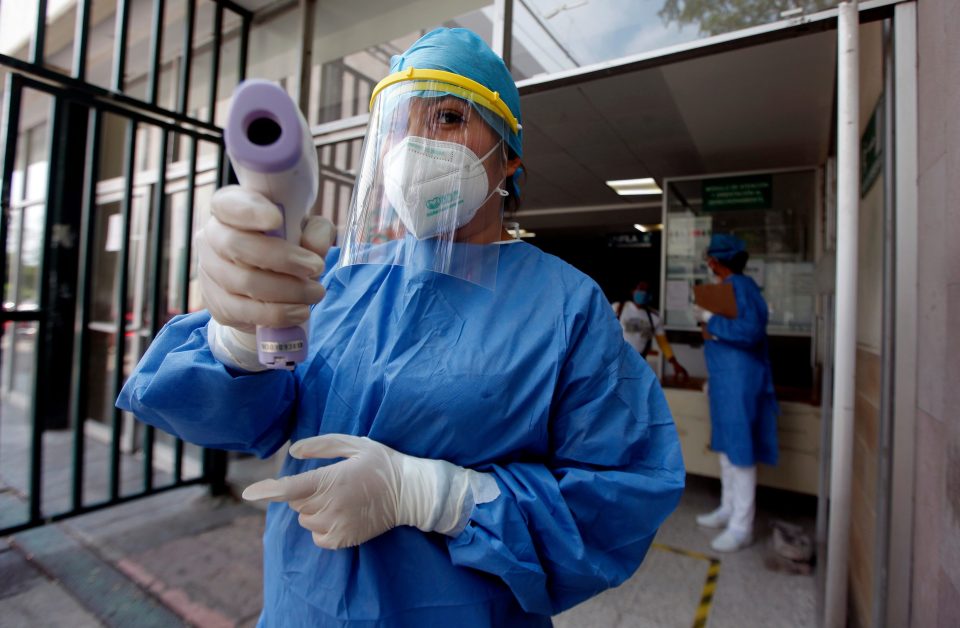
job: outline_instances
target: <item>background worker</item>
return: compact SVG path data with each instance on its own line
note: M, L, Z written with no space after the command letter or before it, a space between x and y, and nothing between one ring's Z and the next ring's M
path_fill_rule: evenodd
M720 507L696 518L699 525L724 529L712 542L713 550L724 552L735 551L751 544L755 511L756 463L775 465L778 457L777 436L778 409L768 353L766 329L768 317L768 307L753 279L743 274L749 256L742 240L732 234L714 233L705 256L711 272L721 283L732 285L737 307L737 318L726 318L696 306L695 315L704 330L711 426L711 448L720 454L722 492Z
M659 313L650 306L651 299L648 282L640 280L632 292L630 301L616 302L613 307L622 327L625 340L646 360L655 339L663 356L672 366L676 383L681 385L689 380L688 373L676 358L666 335Z
M248 500L270 500L264 537L264 603L260 626L549 626L551 616L624 581L636 570L683 490L684 472L677 432L658 381L625 341L599 286L571 266L520 240L503 238L504 201L516 196L522 141L519 93L503 62L480 37L463 29L436 29L392 60L391 73L376 86L343 241L329 250L330 225L307 226L301 248L260 233L277 227L279 212L268 200L233 186L218 191L201 242L201 282L209 310L173 319L156 338L121 393L118 404L147 422L197 444L269 455L292 440L280 477L255 483L243 492ZM256 325L295 325L309 316L309 355L293 372L263 369L242 350Z

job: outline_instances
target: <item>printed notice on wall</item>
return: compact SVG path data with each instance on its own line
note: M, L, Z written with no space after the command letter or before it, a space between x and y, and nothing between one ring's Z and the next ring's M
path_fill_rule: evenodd
M690 286L688 281L680 281L675 280L666 282L666 310L681 310L688 309L691 303L690 290Z

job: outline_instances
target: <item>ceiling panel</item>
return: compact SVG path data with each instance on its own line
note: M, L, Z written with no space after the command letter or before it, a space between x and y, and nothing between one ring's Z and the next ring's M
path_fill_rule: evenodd
M817 164L825 159L829 147L835 77L836 33L825 32L673 65L664 69L665 79L706 167L711 171Z

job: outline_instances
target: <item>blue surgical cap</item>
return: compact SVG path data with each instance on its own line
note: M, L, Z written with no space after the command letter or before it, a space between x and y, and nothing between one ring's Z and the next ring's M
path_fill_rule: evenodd
M731 259L738 253L746 251L746 246L743 240L731 234L723 233L713 233L711 239L710 244L707 250L707 255L721 261L727 261Z
M403 53L392 58L390 73L410 68L442 70L463 76L479 83L498 94L516 118L521 121L519 93L513 78L500 57L477 35L469 30L461 28L438 28L426 34L415 42ZM522 129L515 134L508 130L505 140L517 156L522 156ZM483 115L496 115L481 107ZM501 125L493 125L496 129Z

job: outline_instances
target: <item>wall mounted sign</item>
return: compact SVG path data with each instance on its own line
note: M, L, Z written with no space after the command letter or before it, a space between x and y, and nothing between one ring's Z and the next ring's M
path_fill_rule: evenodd
M653 235L651 232L637 233L613 234L607 236L607 244L608 248L650 248L653 244Z
M771 209L772 205L772 175L748 175L747 176L714 178L702 180L702 207L704 211L721 211Z

